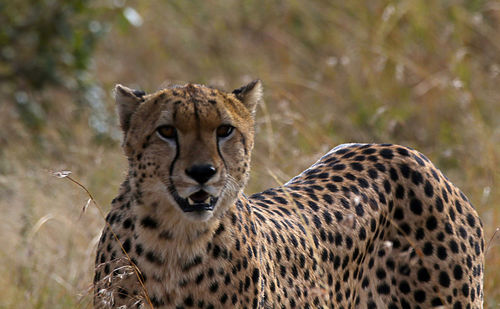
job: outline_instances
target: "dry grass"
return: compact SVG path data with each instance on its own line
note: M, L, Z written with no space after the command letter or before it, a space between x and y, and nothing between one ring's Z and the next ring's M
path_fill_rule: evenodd
M500 86L500 45L497 39L500 28L500 3L496 1L425 1L421 0L383 1L228 1L139 2L131 1L126 5L134 6L145 22L139 27L128 26L124 18L112 20L112 28L95 55L93 74L107 91L117 82L151 91L174 81L193 81L232 89L257 76L264 81L266 103L258 109L257 137L253 160L253 173L247 192L252 193L285 181L312 163L334 145L347 142L389 142L403 144L421 150L470 197L484 221L486 238L490 240L485 272L485 308L498 308L500 302L500 235L492 237L500 222ZM126 163L117 142L96 143L87 121L91 111L78 109L64 93L51 92L43 94L57 107L47 116L51 125L39 132L42 138L35 147L29 133L0 106L0 123L7 124L0 134L0 140L9 140L8 147L0 150L0 286L0 308L87 308L92 304L89 292L93 270L95 247L104 222L96 208L90 206L82 217L79 213L88 200L86 193L68 182L52 177L47 170L70 170L106 210L125 174ZM106 111L114 110L110 91L104 93ZM74 113L82 113L75 121Z

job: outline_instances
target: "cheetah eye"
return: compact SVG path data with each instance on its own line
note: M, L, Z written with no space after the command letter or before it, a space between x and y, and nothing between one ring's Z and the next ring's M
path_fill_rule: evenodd
M216 130L216 134L218 138L222 138L227 137L233 132L234 127L230 125L220 125Z
M175 127L169 125L165 125L157 128L157 132L160 137L166 139L173 139L177 136L177 132L175 128Z

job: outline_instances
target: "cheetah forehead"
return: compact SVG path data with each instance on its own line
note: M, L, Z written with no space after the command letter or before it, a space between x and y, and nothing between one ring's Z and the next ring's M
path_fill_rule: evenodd
M213 123L236 122L236 124L246 122L251 118L251 113L239 99L235 94L202 85L194 84L187 84L183 86L176 86L161 90L145 97L144 108L151 112L151 109L159 109L157 115L164 119L181 124L186 124L190 122L199 122L208 124Z

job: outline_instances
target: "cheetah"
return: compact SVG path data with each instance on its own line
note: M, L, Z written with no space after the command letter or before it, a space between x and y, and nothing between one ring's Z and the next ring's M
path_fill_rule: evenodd
M123 149L129 164L127 176L111 206L97 249L94 283L94 305L98 308L370 308L482 308L483 298L484 249L482 222L467 197L444 176L424 155L410 148L392 144L345 144L334 148L306 170L281 186L248 196L242 192L249 177L251 151L254 144L254 120L256 107L262 98L262 84L257 80L230 92L195 84L171 87L149 95L117 84L115 91L120 124L124 134Z

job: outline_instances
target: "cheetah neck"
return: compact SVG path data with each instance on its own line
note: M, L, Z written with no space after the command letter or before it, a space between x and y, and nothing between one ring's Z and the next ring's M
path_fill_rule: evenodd
M141 272L154 277L155 281L163 282L164 288L172 294L179 293L179 283L199 273L201 269L211 268L220 271L224 268L227 272L234 267L231 253L241 246L238 240L242 233L246 234L255 232L253 225L242 223L250 217L245 213L250 210L247 199L243 194L239 194L237 199L220 218L214 218L207 222L187 222L178 210L167 207L162 201L150 194L144 194L142 200L132 199L132 211L136 219L136 224L134 236L137 243L145 244L143 256L149 263L141 263ZM249 266L255 267L259 260L247 260ZM251 226L253 231L245 230L246 226Z

